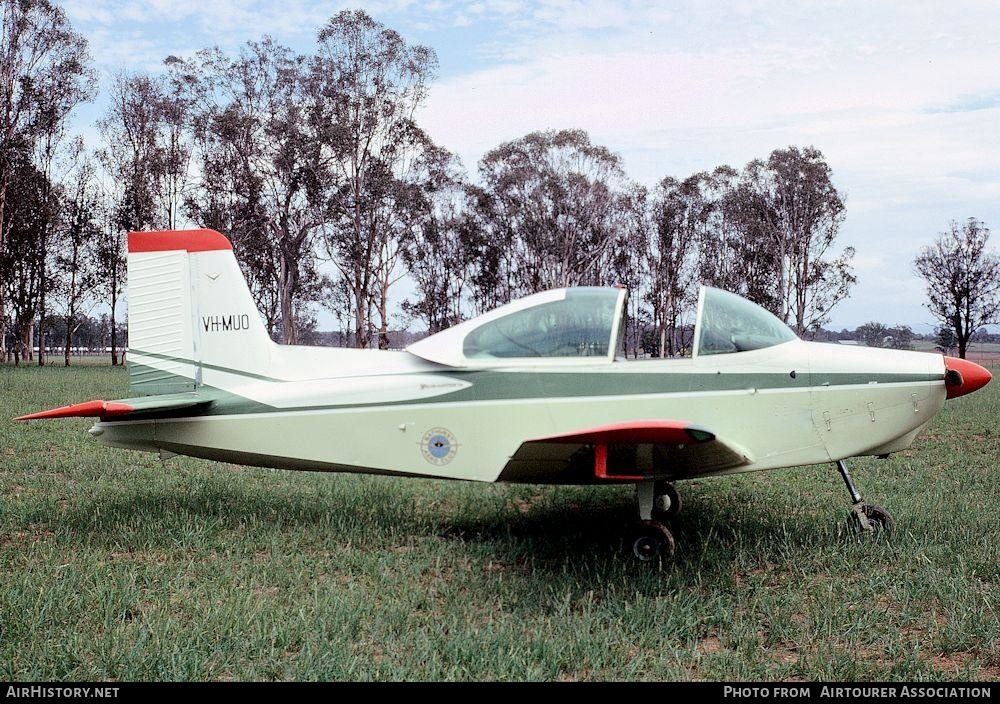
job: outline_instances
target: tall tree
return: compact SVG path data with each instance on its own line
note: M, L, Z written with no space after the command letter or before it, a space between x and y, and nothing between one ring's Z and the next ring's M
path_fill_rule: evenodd
M624 356L637 356L650 318L643 293L650 270L648 255L651 237L650 216L648 204L649 194L646 188L638 184L631 184L623 195L621 204L624 211L629 214L625 218L618 236L613 242L610 253L609 270L615 285L625 288L627 295L622 321L623 329L621 334Z
M157 147L152 168L155 177L158 209L164 216L164 224L167 229L179 229L190 179L189 173L193 147L190 115L192 95L191 77L186 73L184 63L173 55L164 60L168 71L159 81L158 128L156 132Z
M754 229L744 226L748 210L754 206L747 202L746 193L740 186L740 173L727 164L715 169L701 184L702 196L710 206L707 223L700 235L698 243L699 274L703 283L739 294L772 310L780 310L778 272L781 267L771 240L760 237Z
M928 299L927 306L936 319L953 331L960 358L965 358L972 335L983 326L1000 322L1000 257L989 249L990 230L984 222L970 217L963 225L953 221L948 232L940 234L933 245L923 248L914 262L916 271L925 281Z
M388 303L391 286L404 275L401 264L415 232L415 221L426 214L426 201L421 198L422 180L427 178L426 155L436 149L414 120L414 113L424 101L437 67L437 57L429 47L408 44L397 32L379 23L362 10L343 11L334 16L319 33L319 49L312 65L317 125L337 184L331 195L324 233L324 248L351 294L355 325L354 342L357 347L368 347L373 333L373 313L378 314L379 348L388 347Z
M12 348L8 351L17 365L23 359L28 360L32 353L32 335L38 306L42 273L48 252L38 234L51 214L47 209L46 200L54 189L44 173L32 163L31 154L24 152L18 155L10 155L14 162L11 168L12 181L17 183L19 187L10 189L7 195L5 222L7 234L0 252L0 265L5 273L5 279L0 282L6 298L11 322Z
M155 165L158 160L158 146L157 141L162 95L157 81L146 75L121 72L114 76L110 91L109 107L98 123L104 147L98 155L115 189L115 217L120 228L127 232L151 227L163 218L157 215Z
M114 76L110 91L109 107L98 123L104 147L96 155L109 179L104 208L95 233L95 249L96 265L101 274L99 287L110 307L111 356L113 365L119 362L118 345L117 305L125 283L125 240L127 232L150 228L165 221L158 207L156 165L160 162L158 137L163 96L157 81L146 75L121 72Z
M251 272L249 278L258 282L258 297L274 274L282 340L287 344L297 343L296 320L298 303L308 301L309 281L314 278L313 240L324 221L323 200L329 174L310 112L316 101L309 92L312 86L305 78L306 60L265 36L260 42L248 42L236 57L229 57L217 48L201 51L192 62L173 67L190 92L188 101L202 179L190 201L193 216L206 222L208 214L250 228L246 231L229 230L235 241L244 240L251 244L240 248L262 250L266 256L243 260L244 271L260 263L264 270Z
M703 193L702 185L710 179L708 174L700 173L681 181L668 177L661 181L654 193L651 209L651 235L648 253L650 277L649 299L652 307L659 340L659 356L672 356L690 342L680 337L682 317L692 312L697 297L698 245L710 220L715 203Z
M58 236L54 265L58 296L62 309L65 328L64 365L70 366L74 334L87 317L89 310L88 304L96 303L95 290L98 284L98 260L94 252L98 237L98 193L95 181L95 166L90 157L84 152L82 142L74 157L74 164L65 192L66 212Z
M117 319L118 303L123 292L126 278L126 234L109 205L109 198L106 191L101 198L96 231L94 235L93 250L94 264L97 271L97 295L102 297L109 307L108 320L108 332L111 362L113 366L124 363L124 354L119 358L119 325Z
M432 169L435 175L430 181L425 196L427 203L422 209L427 215L422 220L404 254L406 266L415 287L415 296L403 304L403 311L419 321L430 335L461 322L471 264L468 249L470 223L467 204L468 192L457 164L446 151L440 150L438 163Z
M11 230L6 213L9 193L17 169L18 154L30 150L39 131L51 130L53 124L61 122L66 112L81 99L93 77L89 67L89 57L86 40L71 27L64 10L48 0L6 0L0 3L0 131L0 250L4 250L4 243ZM6 307L4 286L9 274L0 269L0 357L3 351Z
M70 161L75 161L75 153L81 149L78 137L66 144L67 123L70 113L76 106L92 97L94 86L94 75L88 70L81 73L69 73L52 77L44 93L44 98L37 108L34 151L37 164L46 177L46 187L41 204L43 209L38 236L40 249L47 251L56 223L59 205L58 200L50 186L57 178L53 171L60 153L67 153ZM44 330L49 286L47 258L42 261L39 283L38 330ZM44 366L46 357L45 345L39 343L38 366Z
M477 281L485 305L493 305L516 296L548 288L579 285L609 283L610 261L617 240L623 236L632 215L628 197L630 187L619 157L600 145L594 145L583 130L534 132L493 149L484 156L479 166L482 188L476 204L486 247Z
M731 197L731 212L745 240L762 243L768 248L764 254L773 259L775 270L777 299L757 301L769 307L800 334L816 329L828 320L831 309L846 297L856 280L851 271L854 249L849 247L831 259L832 251L843 219L844 203L832 180L832 171L820 151L812 147L793 147L773 151L766 161L754 160L746 166Z

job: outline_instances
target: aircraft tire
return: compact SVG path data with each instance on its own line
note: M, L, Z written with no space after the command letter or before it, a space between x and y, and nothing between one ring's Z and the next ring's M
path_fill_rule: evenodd
M887 510L880 506L872 504L865 504L859 508L865 515L869 523L870 527L870 531L865 531L856 512L852 512L849 517L849 524L852 530L857 533L867 533L875 535L882 535L889 536L895 531L895 522L891 515Z
M633 556L640 562L650 564L657 564L672 557L676 549L676 543L670 530L657 520L640 521L628 542Z
M682 507L682 500L674 484L670 482L657 482L655 488L654 508L652 516L655 520L664 521L674 518L680 511ZM666 506L666 508L661 508L661 506Z

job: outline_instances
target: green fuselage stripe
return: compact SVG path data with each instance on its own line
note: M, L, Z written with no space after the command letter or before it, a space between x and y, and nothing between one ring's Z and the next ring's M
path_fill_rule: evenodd
M165 361L189 364L206 369L224 372L262 381L279 382L284 380L243 371L185 358L177 357L169 355L148 352L136 349L128 349L129 354L137 354L148 357Z
M436 403L461 403L506 400L718 392L748 390L801 389L870 384L933 382L942 379L944 375L880 373L835 373L797 374L794 378L786 373L625 372L597 369L575 372L536 371L524 372L447 369L439 371L423 370L418 373L469 383L468 387L442 395L384 402L340 404L327 402L293 407L276 407L217 388L204 385L197 387L196 395L213 401L208 406L185 410L182 415L220 415L360 408L376 406L409 405ZM285 383L281 380L202 363L202 367L277 384ZM199 365L199 362L132 350L137 353L164 360ZM160 371L162 376L172 376L177 383L193 383L191 379ZM141 373L152 369L147 366L129 362Z

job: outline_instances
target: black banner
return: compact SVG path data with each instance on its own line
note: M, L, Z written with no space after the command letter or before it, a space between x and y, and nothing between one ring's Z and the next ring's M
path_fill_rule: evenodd
M863 699L898 700L952 698L991 700L994 683L786 683L779 684L684 682L660 682L655 684L658 696L685 694L716 697L729 700L782 701L809 700L842 701ZM157 695L165 694L164 688L201 689L227 689L227 695L244 690L248 696L260 696L260 686L293 688L335 686L342 683L312 683L308 685L295 683L131 683L116 682L112 683L9 683L0 685L5 700L46 699L94 700L117 700L126 701L149 696L154 687ZM390 683L372 683L379 687Z

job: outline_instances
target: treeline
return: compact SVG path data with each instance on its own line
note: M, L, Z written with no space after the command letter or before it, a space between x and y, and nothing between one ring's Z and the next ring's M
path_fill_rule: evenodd
M341 11L320 28L313 53L299 54L265 36L232 54L210 47L186 59L169 56L158 74L121 72L113 77L98 130L101 142L90 146L68 132L73 108L96 96L96 80L85 40L49 0L4 1L0 55L0 343L15 362L32 354L35 336L57 316L67 349L94 308L110 309L108 328L114 362L122 345L115 316L125 283L125 233L134 230L210 227L228 235L268 330L275 339L292 344L315 340L317 311L330 310L338 326L331 338L354 347L391 346L390 331L408 328L431 333L526 293L568 285L622 285L630 291L626 336L628 353L675 355L688 347L697 286L704 282L744 295L770 309L803 336L815 335L853 285L852 250L835 245L845 208L823 155L813 147L779 149L738 169L726 165L681 179L666 177L650 190L629 179L620 157L574 128L535 132L490 149L471 176L451 153L433 141L416 120L437 73L434 50L412 44L362 11ZM395 308L400 290L410 294Z

